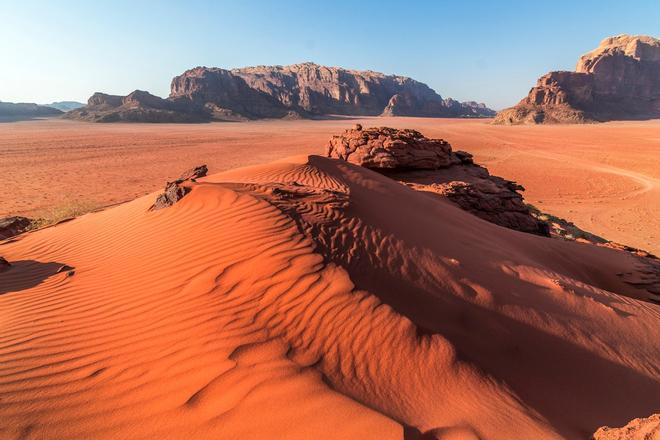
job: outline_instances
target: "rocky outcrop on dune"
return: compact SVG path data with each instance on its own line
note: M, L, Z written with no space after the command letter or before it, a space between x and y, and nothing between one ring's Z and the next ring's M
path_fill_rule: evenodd
M527 96L516 106L498 113L494 123L512 124L531 123L579 123L595 121L656 118L660 117L660 39L648 36L621 35L604 39L598 48L582 56L577 64L575 72L560 71L548 73L540 78Z
M398 169L402 168L421 169L435 169L449 166L460 161L452 152L451 147L445 140L427 138L417 131L409 129L398 130L393 128L385 127L363 129L359 124L353 129L347 130L341 135L332 137L327 147L327 156L342 159L361 166L374 169Z
M549 236L549 227L546 223L531 216L529 207L523 202L523 198L518 192L522 187L512 182L492 176L486 175L476 179L473 184L463 181L450 181L446 183L434 183L422 186L421 190L431 191L446 197L461 208L485 220L513 229L545 236ZM478 167L468 169L478 171L474 174L486 174L481 171L486 169ZM413 183L412 188L420 188Z
M18 103L0 102L0 119L23 119L40 117L60 116L63 112L57 109L32 103Z
M436 194L446 198L463 209L487 221L512 229L549 237L549 227L547 223L534 217L519 191L524 190L522 186L496 176L491 176L486 168L475 164L471 154L461 151L452 151L451 145L445 140L427 138L417 131L409 129L400 130L386 127L363 129L359 124L353 129L346 130L342 135L332 137L328 143L326 155L379 171L406 184L411 188Z
M623 281L640 290L648 293L647 298L650 301L660 305L660 261L655 256L636 252L638 250L619 245L615 243L609 243L604 246L629 252L638 257L638 263L635 271L622 272L616 273Z
M172 79L170 96L164 100L139 91L139 100L96 93L84 108L71 112L68 117L100 122L122 121L177 122L221 120L235 121L266 118L310 118L331 115L371 115L443 117L492 117L495 113L484 105L473 102L462 103L450 98L444 99L425 84L408 77L322 66L312 63L304 63L285 66L256 66L229 70L220 68L196 67Z
M0 240L6 239L14 236L26 231L30 229L32 225L32 221L28 218L19 216L12 216L8 217L0 218Z
M188 186L184 186L179 183L175 182L168 182L165 187L164 192L159 195L154 203L149 210L157 210L165 208L171 206L177 202L190 192L190 188Z
M197 166L183 172L177 180L180 184L181 182L186 180L190 180L194 181L196 179L207 176L208 171L208 167L205 164Z
M206 176L208 169L206 165L200 165L186 171L177 179L171 182L167 182L164 192L159 195L154 203L150 208L150 210L159 210L173 205L191 191L191 189L188 182L195 182L196 179Z
M654 414L647 418L638 418L633 420L623 427L619 428L600 427L593 436L593 440L652 440L660 438L660 414Z

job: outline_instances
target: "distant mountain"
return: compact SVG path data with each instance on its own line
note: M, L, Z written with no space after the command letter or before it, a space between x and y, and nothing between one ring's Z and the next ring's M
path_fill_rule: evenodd
M0 100L0 119L9 119L13 120L22 119L27 119L35 117L44 117L61 115L63 112L57 109L32 103L15 103L1 102Z
M598 48L582 56L577 64L575 72L559 71L551 72L541 77L530 91L527 97L514 107L504 110L497 115L494 123L511 124L538 123L577 123L614 120L660 118L660 39L648 36L620 35L604 39Z
M160 98L145 91L136 90L126 96L111 95L98 92L90 97L86 106L71 111L66 113L65 118L85 120L92 122L200 122L211 120L210 115L187 102L183 102Z
M44 104L44 106L54 108L59 110L65 112L79 108L85 106L86 104L74 101L58 101L60 102L55 102L48 104Z
M125 97L95 93L86 106L68 113L67 117L100 122L122 121L175 122L222 120L243 120L269 118L313 118L327 115L457 117L491 117L496 113L484 105L472 102L462 103L449 98L444 99L425 84L410 78L373 72L321 66L313 63L304 63L287 66L260 66L229 70L218 68L198 67L187 71L172 80L170 97L163 99L142 91L136 91Z

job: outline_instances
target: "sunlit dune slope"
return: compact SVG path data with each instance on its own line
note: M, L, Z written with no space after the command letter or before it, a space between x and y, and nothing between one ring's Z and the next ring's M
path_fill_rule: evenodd
M149 212L154 195L23 236L0 245L0 254L14 265L0 275L0 438L403 438L427 434L429 438L586 438L601 425L622 426L635 417L650 415L659 405L660 312L647 291L629 282L655 276L645 260L620 251L524 234L487 223L432 195L417 192L374 172L338 161L312 156L226 172L192 183L192 191L172 207ZM74 268L74 274L56 273L63 264Z

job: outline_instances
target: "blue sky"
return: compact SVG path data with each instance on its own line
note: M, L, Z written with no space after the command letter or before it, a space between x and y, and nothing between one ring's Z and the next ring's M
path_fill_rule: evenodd
M435 1L230 1L61 1L0 0L0 101L45 103L57 100L86 100L95 90L122 95L138 88L167 97L171 78L189 68L200 65L229 68L263 64L288 64L310 60L321 64L407 75L426 83L444 97L482 101L497 109L513 105L526 94L538 76L550 70L572 70L580 54L595 48L604 37L624 33L660 36L660 1Z

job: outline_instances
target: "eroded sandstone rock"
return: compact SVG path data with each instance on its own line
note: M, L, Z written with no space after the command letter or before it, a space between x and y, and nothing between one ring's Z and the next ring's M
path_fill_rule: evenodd
M421 169L435 169L449 166L460 161L452 152L449 143L441 139L430 139L425 137L417 131L409 129L399 130L387 127L371 128L363 129L362 126L347 130L341 135L332 137L327 147L327 156L341 159L367 168L378 169L398 169L402 168Z
M295 119L328 115L382 115L445 117L490 117L496 113L484 105L473 102L462 103L451 99L444 99L427 85L410 78L373 72L322 66L312 63L303 63L286 66L257 66L230 70L219 68L195 67L172 79L170 96L165 100L141 91L136 91L125 97L97 93L90 98L87 106L69 113L66 117L99 122L126 121L165 122L181 122L219 120L236 121L265 118Z
M11 265L5 258L1 257L0 258L0 272L2 272L8 270L11 266Z
M163 99L144 91L136 90L126 96L110 95L98 92L90 97L86 106L67 112L64 118L85 120L92 122L202 122L210 120L209 112L187 101Z
M338 158L358 165L377 170L403 183L416 190L430 192L446 198L463 209L487 221L512 229L549 237L549 228L547 223L534 217L519 192L525 189L513 182L489 174L486 168L476 165L471 154L463 151L452 151L451 145L443 139L428 139L417 131L407 129L401 130L385 127L363 129L360 125L346 131L342 134L331 138L327 147L327 157Z
M623 427L619 428L601 427L593 435L593 440L654 440L660 438L660 414L654 414L647 418L638 418L633 420Z
M12 237L28 230L29 230L32 225L32 220L28 218L19 216L12 216L8 217L0 218L0 240L6 239Z
M598 48L582 56L577 64L575 72L560 71L548 73L540 78L527 96L516 106L502 111L496 116L495 123L511 124L532 123L577 123L623 119L643 119L660 117L660 39L647 36L620 35L603 40Z
M167 182L164 192L159 195L154 203L149 210L157 210L165 208L171 206L177 202L190 192L191 189L176 182Z
M195 101L213 102L220 107L231 110L249 118L291 117L292 113L301 117L335 114L350 115L384 115L444 117L479 116L493 116L494 112L482 104L460 102L453 100L445 100L425 84L410 78L396 75L386 75L378 72L350 70L337 67L328 67L309 62L285 66L257 66L230 70L201 67L192 69L173 79L170 98L186 98Z
M208 169L206 165L200 165L187 170L183 173L181 175L177 181L181 182L187 180L192 180L206 176L208 172Z
M531 215L529 209L525 204L522 196L517 192L521 187L507 181L503 185L499 185L492 180L486 179L473 183L469 183L462 181L452 181L448 183L431 184L430 188L423 189L435 192L446 197L463 209L487 221L512 229L544 236L549 236L549 227L547 223L538 220Z
M187 182L193 182L198 178L206 176L208 169L206 165L201 165L192 168L184 172L179 178L172 182L167 182L164 192L159 195L154 203L150 208L150 210L158 210L171 206L180 200L191 191L191 189Z

